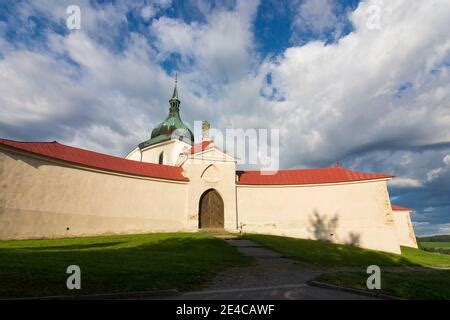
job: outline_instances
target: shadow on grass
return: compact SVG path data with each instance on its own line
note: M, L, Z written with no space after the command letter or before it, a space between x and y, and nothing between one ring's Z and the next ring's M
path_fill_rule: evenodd
M79 239L80 244L73 244L58 246L52 245L46 246L6 247L0 248L0 297L16 297L105 293L172 289L185 290L199 288L213 278L216 273L230 267L249 264L251 260L243 256L234 248L222 241L208 236L195 234L187 236L137 236L135 240L83 245L83 239ZM81 269L81 290L69 291L66 287L67 274L66 270L69 265L78 265ZM76 243L78 239L71 239L68 243Z
M371 250L364 249L348 245L336 244L324 241L302 239L269 235L247 234L243 236L273 250L293 257L301 261L315 265L330 267L349 267L368 266L373 264L381 266L413 266L417 264L400 255Z
M86 249L103 248L110 247L125 243L126 242L107 242L103 243L99 243L79 245L72 245L50 246L46 246L40 247L42 246L32 247L24 247L21 249L25 250L40 251L63 250L81 250Z

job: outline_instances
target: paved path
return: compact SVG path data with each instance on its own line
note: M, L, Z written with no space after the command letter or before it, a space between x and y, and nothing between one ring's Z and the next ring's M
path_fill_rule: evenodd
M342 291L309 286L306 282L314 278L325 270L302 263L265 248L249 240L229 236L222 238L242 253L256 259L256 265L231 269L217 275L209 287L203 291L186 293L169 298L179 300L212 300L216 299L231 300L237 300L246 299L250 300L281 299L295 300L302 299L316 300L317 299L350 300L370 299L369 297Z

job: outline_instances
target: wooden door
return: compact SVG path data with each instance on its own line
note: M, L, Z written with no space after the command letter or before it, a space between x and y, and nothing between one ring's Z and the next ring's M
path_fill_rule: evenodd
M205 192L202 196L200 200L199 224L199 228L204 229L224 229L224 204L222 198L216 190L212 189Z

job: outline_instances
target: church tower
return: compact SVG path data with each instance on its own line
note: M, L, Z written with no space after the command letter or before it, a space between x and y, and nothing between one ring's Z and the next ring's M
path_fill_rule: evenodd
M179 156L187 147L190 148L194 142L194 136L191 130L182 121L179 113L181 101L178 96L178 80L176 74L173 93L169 103L169 113L165 120L156 126L152 131L149 139L139 144L126 158L132 160L170 165L175 165Z

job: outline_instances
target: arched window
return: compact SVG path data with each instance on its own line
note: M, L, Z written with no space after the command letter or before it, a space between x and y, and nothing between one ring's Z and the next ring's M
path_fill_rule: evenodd
M159 162L157 163L162 164L163 164L164 156L164 152L161 152L159 156Z

